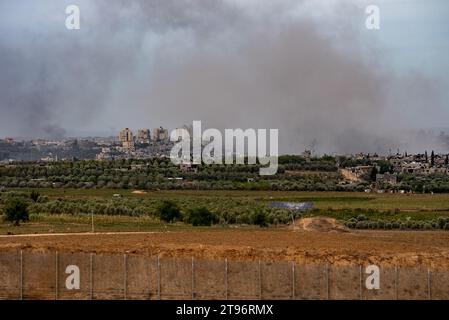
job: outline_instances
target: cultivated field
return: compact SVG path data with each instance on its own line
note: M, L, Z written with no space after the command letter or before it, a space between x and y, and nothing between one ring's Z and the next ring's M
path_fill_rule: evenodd
M182 199L188 198L203 199L241 199L263 201L313 201L316 207L324 209L331 208L355 208L378 209L388 210L395 209L401 209L413 211L427 210L428 211L443 211L449 214L449 194L378 194L354 192L317 192L283 191L231 191L219 190L215 191L203 190L189 190L181 191L177 190L169 191L151 191L136 193L131 190L93 189L37 189L42 194L47 196L52 199L64 198L69 199L101 199L110 198L115 194L120 194L127 198ZM19 191L29 191L33 189L9 189Z
M449 217L449 194L376 194L332 192L232 191L155 191L136 193L131 190L122 190L100 189L96 190L74 189L38 189L39 193L54 203L53 208L57 209L66 203L83 203L88 202L113 207L119 207L129 203L137 206L144 202L148 207L144 213L136 216L116 214L110 215L94 214L95 231L101 232L142 231L176 231L205 229L201 227L194 227L181 222L169 224L162 223L155 215L154 211L159 203L164 200L176 201L183 209L198 205L207 207L214 212L220 214L225 211L227 215L245 214L249 216L254 208L268 206L271 201L310 201L314 202L315 211L307 213L308 216L329 216L343 221L364 214L368 220L403 221L428 221L442 217ZM43 212L29 216L31 221L14 228L11 223L0 220L0 234L68 233L77 232L90 232L92 228L92 222L90 209L83 211L82 205L79 213L73 213L69 214L63 210L59 214ZM260 229L256 226L251 226L237 221L236 223L222 223L211 228L221 228L237 227L247 229ZM282 215L285 223L273 223L269 228L274 229L284 228L286 223L292 221L288 212ZM26 189L13 189L7 191L26 193L31 191ZM114 194L120 194L121 198L114 198Z
M449 231L375 230L352 230L346 233L332 233L294 231L287 225L279 225L266 228L238 224L207 227L194 227L181 222L170 224L163 223L151 216L94 216L96 234L91 234L91 216L87 214L73 215L62 214L58 215L44 214L33 217L32 221L15 228L5 221L0 226L0 250L13 250L20 249L107 253L125 253L151 256L192 257L214 259L281 261L294 261L298 263L364 264L375 263L385 265L418 266L439 269L449 269ZM354 209L373 209L373 216L385 210L402 218L424 219L449 215L449 194L443 194L375 194L353 193L210 191L164 191L141 193L133 193L129 190L40 190L40 193L51 199L110 199L117 193L122 194L124 199L168 199L180 201L206 201L217 202L231 199L236 201L260 203L272 201L313 201L316 208L325 210ZM59 235L50 233L78 233L67 235Z

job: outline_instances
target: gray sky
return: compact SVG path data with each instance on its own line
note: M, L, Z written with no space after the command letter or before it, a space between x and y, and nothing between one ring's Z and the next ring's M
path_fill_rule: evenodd
M333 0L326 1L300 0L245 0L95 0L62 1L58 0L0 0L0 136L53 136L99 134L114 134L122 127L155 127L161 125L172 128L200 119L207 127L228 128L279 128L281 152L296 152L311 147L320 152L384 151L399 148L418 152L433 142L421 136L408 137L408 130L448 127L449 111L449 21L449 3L444 0L389 0L367 1ZM364 27L366 4L378 4L381 10L381 30L370 31ZM65 25L65 9L68 4L77 4L81 11L81 30L66 30Z

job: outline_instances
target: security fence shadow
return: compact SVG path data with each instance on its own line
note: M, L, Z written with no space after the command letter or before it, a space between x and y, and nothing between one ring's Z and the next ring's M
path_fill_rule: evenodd
M208 260L180 258L152 257L132 255L113 255L82 253L18 251L0 252L0 299L237 299L369 299L449 299L449 271L432 271L416 268L412 268L365 266L305 265L283 262Z

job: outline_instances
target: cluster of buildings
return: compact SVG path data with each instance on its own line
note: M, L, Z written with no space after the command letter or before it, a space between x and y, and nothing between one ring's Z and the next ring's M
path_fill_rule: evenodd
M141 146L145 147L152 144L164 144L169 143L170 139L169 131L161 126L153 129L151 134L150 129L138 129L136 135L134 135L133 131L128 128L121 130L118 137L120 142L122 146L123 151L134 151L136 148L136 146ZM184 138L186 131L192 136L192 127L184 125L183 127L177 128L174 131L174 135L179 139Z
M52 162L61 160L80 159L95 159L100 160L127 159L131 158L142 159L150 157L164 157L169 155L173 144L170 140L170 135L169 130L161 126L151 130L149 129L139 129L133 132L130 128L126 128L120 131L117 136L107 137L86 137L81 139L75 138L45 139L19 139L8 138L0 139L0 161L35 161ZM181 138L187 129L190 134L193 128L184 126L175 129L175 133Z
M120 131L117 137L88 137L80 139L74 138L48 139L35 139L29 140L8 138L0 139L0 161L34 161L38 160L46 162L75 159L92 159L103 160L136 158L141 159L152 157L165 157L169 155L174 143L170 138L170 133L168 129L162 127L158 127L151 130L143 128L136 131L126 128ZM375 181L380 184L388 184L393 185L397 184L397 175L402 174L427 175L432 174L449 174L449 156L445 154L426 153L420 154L399 153L387 155L367 154L362 153L340 157L336 156L336 164L340 173L344 179L344 183L356 183L364 181ZM186 132L192 136L192 126L182 126L173 131L174 140L183 139ZM311 161L313 151L307 150L301 154L307 162ZM350 163L357 163L361 165L350 165L341 163L339 159L351 159ZM193 168L183 168L188 171ZM387 165L388 170L384 170Z
M138 129L137 136L128 128L121 130L118 137L119 141L122 145L122 150L125 152L135 151L137 145L147 146L152 143L157 144L163 144L169 142L169 134L168 130L162 127L154 128L152 134L151 134L149 129Z
M168 156L173 145L173 143L170 139L170 134L169 130L161 126L151 130L144 128L138 129L135 133L129 128L122 129L118 135L118 145L114 145L104 146L96 157L97 160L104 160L124 158L144 158L152 156ZM180 138L184 137L186 130L191 134L192 132L192 127L187 126L183 126L175 129L174 134Z
M378 185L390 185L395 186L398 182L398 174L411 174L418 175L441 174L449 175L449 155L445 154L435 154L433 151L429 156L426 152L423 154L408 155L410 154L398 154L387 156L370 155L358 154L351 157L356 160L369 160L370 165L362 165L351 167L340 167L339 170L345 181L351 183L355 183L372 180ZM389 171L382 170L378 164L380 161L389 165Z
M438 173L449 174L449 156L445 155L435 154L432 152L430 156L426 153L425 154L411 155L397 155L389 159L390 162L398 173L423 174L431 174Z

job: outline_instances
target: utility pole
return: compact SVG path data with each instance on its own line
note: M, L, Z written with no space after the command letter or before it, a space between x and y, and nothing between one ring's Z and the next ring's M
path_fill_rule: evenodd
M290 210L291 216L292 217L293 231L294 231L296 230L295 219L294 215L293 210Z
M93 233L95 232L94 225L94 211L92 208L91 213L91 232Z

